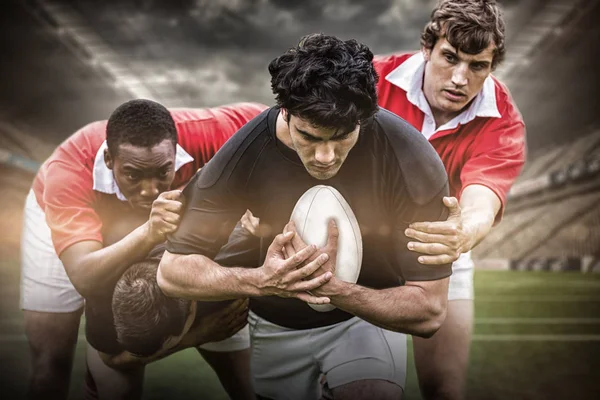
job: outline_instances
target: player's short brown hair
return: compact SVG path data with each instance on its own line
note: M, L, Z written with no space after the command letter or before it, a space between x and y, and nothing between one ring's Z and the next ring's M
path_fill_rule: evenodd
M495 46L492 68L496 67L505 58L505 25L501 9L495 0L440 0L436 8L432 11L431 18L425 27L421 35L421 46L429 50L433 49L438 39L443 37L456 49L468 54L478 54L486 48L493 42Z
M132 265L123 275L115 286L112 302L112 307L118 342L124 350L139 356L151 356L160 350L168 337L180 335L185 325L191 305L190 300L168 297L164 294L158 285L156 276L159 262L159 258L150 258Z

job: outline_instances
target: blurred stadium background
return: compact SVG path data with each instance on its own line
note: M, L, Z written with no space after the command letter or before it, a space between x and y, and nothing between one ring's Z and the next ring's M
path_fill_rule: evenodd
M152 98L168 106L209 106L238 101L272 102L266 65L273 57L294 44L302 34L320 31L363 41L378 54L417 49L419 33L436 1L402 0L287 0L112 0L98 1L4 0L0 4L0 214L0 393L3 398L23 398L29 357L18 304L19 284L19 241L23 202L36 168L62 140L87 122L106 118L117 105L133 97ZM599 399L600 395L600 239L600 53L600 0L503 0L508 29L508 58L495 74L509 86L527 124L529 153L526 167L512 191L504 219L476 250L476 325L468 392L469 399ZM152 365L147 373L146 398L226 398L214 376L197 355L189 351ZM76 399L81 395L84 339L81 335L71 394ZM420 398L410 359L406 398Z

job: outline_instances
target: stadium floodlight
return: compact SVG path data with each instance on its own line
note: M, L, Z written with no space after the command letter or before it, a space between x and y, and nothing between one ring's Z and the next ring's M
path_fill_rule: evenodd
M586 162L583 160L579 160L569 165L567 169L567 173L569 180L574 181L578 181L583 179L587 177L586 171L587 173Z
M563 169L559 170L557 170L550 173L550 179L552 186L552 188L556 188L562 186L567 182L568 176L567 171Z
M600 171L600 156L596 156L586 160L586 172L589 176L593 176L599 173Z

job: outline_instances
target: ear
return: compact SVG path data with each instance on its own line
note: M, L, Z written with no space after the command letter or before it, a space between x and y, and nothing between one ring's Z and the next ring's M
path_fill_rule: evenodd
M289 123L288 114L288 113L287 109L283 108L281 108L280 111L282 116L285 121Z
M182 338L181 336L169 336L163 343L161 350L168 350L173 348L179 344Z
M428 49L422 46L421 51L426 62L428 62L430 61L431 53L431 49Z
M107 147L104 151L104 162L108 169L112 170L114 166L114 160L108 148Z

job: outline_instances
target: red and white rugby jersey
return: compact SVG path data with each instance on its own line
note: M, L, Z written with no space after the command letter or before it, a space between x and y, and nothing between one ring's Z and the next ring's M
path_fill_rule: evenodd
M45 213L47 223L51 230L53 243L58 256L68 247L80 241L91 240L102 242L102 221L96 208L103 198L126 200L116 184L112 172L104 164L104 153L107 121L98 121L85 126L64 141L43 164L35 177L32 187L39 205ZM183 186L217 151L235 132L267 107L257 103L240 103L220 107L201 109L175 109L171 111L178 133L178 141L175 166L176 173L172 188Z
M426 136L443 161L448 175L451 195L459 197L466 186L473 184L481 184L491 189L501 199L502 207L496 218L497 223L501 218L508 190L520 173L525 160L525 126L521 115L511 99L508 89L492 76L487 78L481 91L474 99L468 108L452 120L436 129L433 116L422 90L425 61L421 52L375 57L374 64L379 76L378 89L379 105L395 113L407 121Z

